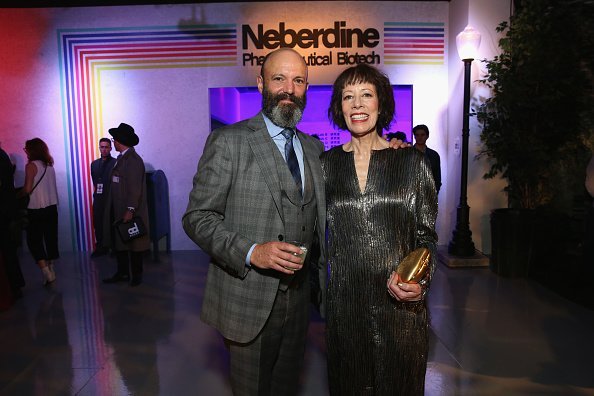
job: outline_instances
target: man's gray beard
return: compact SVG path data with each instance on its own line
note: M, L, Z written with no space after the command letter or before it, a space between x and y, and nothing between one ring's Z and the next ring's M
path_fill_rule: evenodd
M295 128L300 121L303 115L302 107L305 108L305 96L302 98L292 98L296 101L292 104L279 104L280 100L277 95L270 93L264 86L262 98L262 112L276 125L283 128ZM302 106L297 101L302 100Z
M285 128L292 128L294 129L301 119L303 114L301 110L298 107L290 105L277 105L272 108L271 114L266 114L269 119L276 125Z

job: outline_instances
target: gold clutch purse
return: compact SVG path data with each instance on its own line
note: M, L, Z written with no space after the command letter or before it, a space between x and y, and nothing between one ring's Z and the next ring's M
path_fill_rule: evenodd
M409 254L401 261L396 270L403 282L408 283L417 283L424 277L428 270L431 255L429 249L424 247L421 247L416 249Z

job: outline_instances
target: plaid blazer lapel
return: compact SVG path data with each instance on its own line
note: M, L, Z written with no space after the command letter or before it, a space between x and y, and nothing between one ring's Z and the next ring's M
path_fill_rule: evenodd
M284 219L281 200L281 187L272 150L278 150L272 139L271 139L261 114L260 114L250 120L249 125L253 130L247 138L248 143L261 170L263 175L266 175L264 179L268 187L278 212L284 223Z

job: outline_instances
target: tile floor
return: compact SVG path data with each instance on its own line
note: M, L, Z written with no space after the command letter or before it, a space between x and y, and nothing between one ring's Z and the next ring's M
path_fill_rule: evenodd
M30 257L23 253L21 263L27 282L23 297L7 311L0 313L0 396L51 395L231 395L227 374L228 359L219 334L199 321L199 313L208 259L201 251L178 251L161 255L158 262L147 256L145 263L145 282L135 289L121 284L104 286L100 279L112 274L116 263L108 255L93 260L83 253L65 253L57 265L58 281L50 288L41 287L41 278ZM430 353L425 395L594 395L594 312L564 299L530 280L500 278L486 268L452 269L439 265L429 296L431 323ZM327 395L324 333L324 323L313 313L300 395Z

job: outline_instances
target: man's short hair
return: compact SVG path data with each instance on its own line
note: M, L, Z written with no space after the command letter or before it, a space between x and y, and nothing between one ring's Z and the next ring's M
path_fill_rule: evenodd
M424 130L426 133L428 138L429 136L429 130L427 126L423 124L418 124L420 125L416 125L412 130L413 135L415 135L418 130Z
M109 143L110 147L111 145L111 139L107 138L103 137L105 138L101 138L99 141L99 143L100 143L104 142Z

